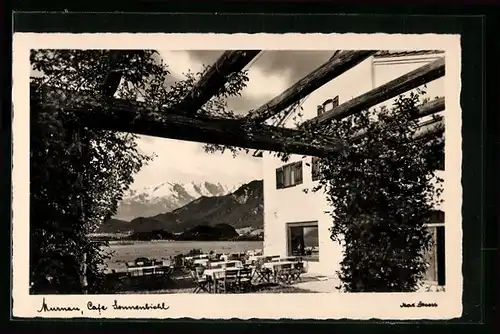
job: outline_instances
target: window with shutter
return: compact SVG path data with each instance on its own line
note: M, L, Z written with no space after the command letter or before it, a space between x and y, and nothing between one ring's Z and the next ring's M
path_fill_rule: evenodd
M301 161L297 163L296 163L294 167L295 167L294 184L301 184L303 180L302 163L302 161Z
M282 167L276 169L276 185L277 189L280 189L284 187L284 172Z
M339 106L339 97L338 95L333 99L332 103L332 107L335 108Z
M289 187L291 184L291 173L290 166L288 165L283 167L284 177L284 187Z
M285 188L293 186L302 183L303 181L302 161L286 165L277 169L276 172L276 179L277 189Z
M428 228L432 238L432 245L426 254L426 261L429 266L424 279L436 283L441 286L445 285L446 278L445 275L446 268L445 267L445 215L443 211L437 211L432 214L430 224L426 226Z
M339 105L339 98L337 95L336 97L329 99L324 102L323 101L322 109L322 113L329 111L331 111L331 110Z
M318 116L322 114L323 114L324 110L323 106L322 105L318 105L317 108L317 114Z
M319 180L321 175L320 170L320 158L314 157L313 156L311 163L312 167L311 165L312 179L314 181Z

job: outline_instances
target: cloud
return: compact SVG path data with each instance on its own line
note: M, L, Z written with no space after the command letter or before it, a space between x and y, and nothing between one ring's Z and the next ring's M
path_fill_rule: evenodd
M289 80L288 79L288 72L280 73L267 73L259 67L251 67L248 72L249 81L247 83L247 87L243 88L242 95L246 95L255 98L259 98L268 97L272 98L287 89Z
M139 150L147 154L157 154L156 158L135 175L132 188L139 189L145 186L156 184L167 181L176 182L206 181L211 182L220 182L226 184L239 184L262 178L262 170L261 159L252 157L248 155L241 155L234 158L230 152L224 153L204 153L201 143L142 136L137 139Z
M280 94L291 85L318 67L329 59L332 55L334 51L314 51L264 50L252 61L248 72L249 80L245 89L243 89L241 97L232 97L228 99L228 107L238 113L245 113L252 109L256 109L276 96ZM191 60L200 64L212 65L224 51L218 50L189 50L185 52L188 53Z
M190 70L195 73L203 70L203 63L196 59L191 56L189 52L185 51L157 50L162 58L164 63L167 65L169 70L172 75L178 78L182 78L185 76L183 74Z
M192 60L195 61L199 62L206 65L211 65L223 54L224 50L187 50L189 51L185 51L190 55Z
M332 56L334 51L300 51L278 50L265 50L256 65L266 75L286 75L288 80L287 85L291 85L327 61Z
M269 75L282 77L286 77L288 81L288 85L295 82L328 60L333 55L334 51L309 51L271 50L263 50L263 52L257 56L259 58L253 63L252 68L256 68L262 71L263 75ZM223 52L220 50L190 50L185 51L190 55L192 60L201 63L208 65L212 65Z

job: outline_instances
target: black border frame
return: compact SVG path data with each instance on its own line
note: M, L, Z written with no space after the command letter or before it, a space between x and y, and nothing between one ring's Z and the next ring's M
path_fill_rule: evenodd
M13 27L16 32L179 32L217 32L221 33L244 32L250 33L261 32L275 33L296 32L336 32L435 33L459 33L462 37L462 91L461 100L463 115L463 222L463 258L464 288L463 299L464 309L462 318L444 322L451 324L483 324L492 320L492 315L485 307L493 306L493 275L497 235L491 219L486 234L487 220L496 214L493 199L486 196L498 195L493 187L499 183L492 160L495 147L499 142L493 142L495 119L489 118L488 133L484 132L486 124L485 83L487 79L484 67L486 63L490 72L498 73L495 53L485 54L485 39L488 35L492 42L488 47L493 51L499 51L499 46L493 38L500 29L497 18L486 15L488 8L478 6L473 9L458 6L452 7L453 16L435 15L444 10L433 6L427 7L434 15L430 16L403 15L414 12L426 13L418 6L394 7L390 13L372 15L348 14L336 15L333 20L328 18L332 8L324 10L326 6L307 4L308 14L296 14L297 6L282 6L289 14L272 13L278 6L271 5L271 14L248 14L228 13L213 15L210 11L232 10L224 5L205 8L205 13L151 14L144 20L144 14L102 13L16 13L13 17ZM283 321L256 321L235 321L231 323L242 330L241 325L261 324L256 329L262 330L279 324L289 328L300 324L309 329L311 324L316 323L315 329L326 329L334 323L355 323L359 321L294 321L288 324ZM66 321L73 328L108 328L126 320ZM8 120L2 117L2 134L8 140L2 141L4 156L9 158L11 133ZM29 319L29 324L34 324L40 330L47 329L55 321L51 319L36 321ZM48 4L29 2L22 7L36 10L47 9ZM359 13L374 11L373 6L351 6L351 11ZM206 329L221 329L215 327L219 321L197 321ZM364 320L365 326L345 326L351 331L366 330L371 323ZM9 175L11 159L5 159L3 175ZM241 5L239 11L247 9L260 12L258 5L250 6ZM383 326L385 330L408 330L407 326L399 325L389 328ZM190 319L161 321L179 323L196 322ZM11 80L2 80L3 91L10 87ZM491 103L498 102L498 94L489 94ZM10 193L9 177L1 186ZM9 105L3 101L3 116L8 114ZM137 319L131 327L138 329L144 325ZM346 6L333 8L337 12L346 12ZM6 49L8 55L12 45L7 38ZM428 327L420 321L414 321L421 329ZM169 9L178 12L183 10L183 5ZM5 212L10 212L10 195L7 204ZM483 149L489 149L491 156L486 157ZM409 322L391 321L392 325ZM144 11L145 7L140 5L135 8ZM496 182L486 181L494 176ZM494 85L488 85L493 93ZM489 76L490 83L495 79ZM490 159L486 164L485 158Z

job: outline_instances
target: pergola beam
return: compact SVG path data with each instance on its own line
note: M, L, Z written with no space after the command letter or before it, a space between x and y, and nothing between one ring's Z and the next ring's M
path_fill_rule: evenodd
M301 126L322 125L333 119L337 119L344 118L388 100L417 87L444 76L445 72L445 58L440 58L432 63L422 66L368 92L350 100L331 110L304 122ZM440 106L441 101L435 101L435 107ZM444 106L444 101L441 102Z
M231 50L229 51L225 51L217 60L202 76L195 86L188 94L175 108L179 110L183 110L187 115L193 115L200 110L200 108L223 88L232 74L239 72L253 59L260 53L260 50Z
M282 93L255 110L248 113L246 117L251 120L257 123L263 122L290 106L294 103L305 97L325 84L344 73L348 70L354 67L377 52L372 50L365 50L361 51L345 51L337 52L332 58L312 72L301 79Z
M229 119L209 117L191 117L170 109L153 111L150 106L143 103L127 101L116 99L96 100L93 94L46 88L36 94L36 87L32 87L31 111L35 113L38 108L51 108L64 109L77 125L159 137L256 149L322 157L340 153L342 147L331 139L318 137L316 143L311 143L304 134L297 130L271 126L263 124L250 124L238 119Z
M337 147L333 141L326 139L315 145L300 138L304 136L296 130L259 124L249 124L239 119L230 119L210 117L188 116L181 110L169 108L154 110L148 104L117 99L96 99L93 93L74 92L47 87L37 92L37 86L31 85L31 112L35 112L39 109L62 109L68 112L68 119L79 126L83 126L166 138L240 147L318 156L323 156L337 152Z
M422 118L439 112L445 110L445 102L444 97L440 97L430 102L425 103L419 106L415 115L414 119ZM355 140L359 140L366 134L366 130L361 130L354 135ZM442 117L438 117L437 119L442 119Z

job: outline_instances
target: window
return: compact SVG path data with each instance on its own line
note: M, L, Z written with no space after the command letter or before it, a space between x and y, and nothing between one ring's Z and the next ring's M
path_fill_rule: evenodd
M329 99L324 102L323 103L322 105L318 105L317 108L317 112L318 116L333 109L339 105L339 97L337 96L332 99Z
M436 211L432 223L427 226L431 234L433 244L430 250L426 255L426 259L429 265L429 267L425 276L425 280L437 283L439 285L445 285L445 235L444 216L444 212L440 211Z
M332 99L330 99L326 100L323 104L323 112L327 112L330 111L339 105L339 97L337 96Z
M319 261L319 245L318 222L309 222L307 223L288 223L287 226L288 256L299 256L303 258L303 260L310 261Z
M324 110L324 109L323 105L318 105L317 108L317 114L318 116L322 114L323 114Z
M318 181L321 175L320 166L321 159L317 157L313 157L311 163L311 169L312 177L312 181Z
M303 179L302 170L302 161L298 161L300 162L295 162L276 169L276 183L277 189L285 188L297 185L302 183Z

